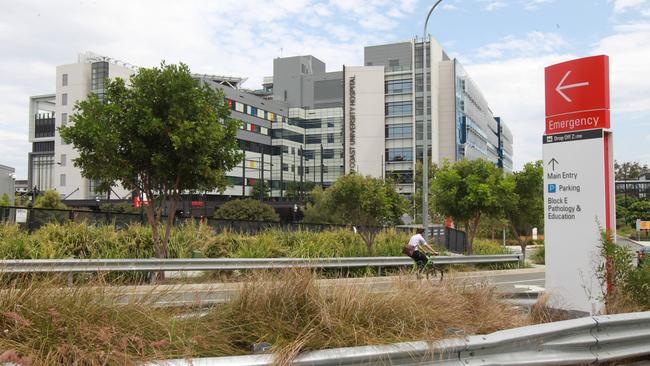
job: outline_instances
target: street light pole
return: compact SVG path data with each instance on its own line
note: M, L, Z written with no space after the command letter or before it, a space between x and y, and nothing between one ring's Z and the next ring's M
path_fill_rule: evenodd
M437 0L428 13L423 28L423 62L422 66L423 70L423 137L424 141L423 148L423 158L422 162L423 166L423 170L422 205L423 227L425 231L425 241L428 237L428 177L429 171L428 148L428 139L427 104L427 68L426 64L427 34L427 27L430 16L434 10L442 0Z

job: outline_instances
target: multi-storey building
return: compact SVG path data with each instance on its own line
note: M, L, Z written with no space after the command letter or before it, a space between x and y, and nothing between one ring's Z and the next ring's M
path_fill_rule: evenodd
M328 187L342 174L355 171L361 174L394 179L401 193L408 196L415 192L416 161L421 161L425 145L432 162L440 165L445 161L483 158L508 171L512 170L512 134L501 118L494 116L481 92L458 61L449 57L435 39L425 42L415 38L411 41L365 47L364 66L343 66L342 71L326 72L325 63L310 55L274 59L273 76L264 78L263 89L253 91L242 89L243 78L211 75L194 75L197 80L223 92L231 111L231 117L243 122L237 136L245 156L240 165L226 174L232 185L223 192L210 192L214 195L249 196L268 191L272 197L285 197L290 185L302 187L307 183ZM93 199L95 182L85 180L71 162L77 155L72 146L63 144L55 128L68 123L75 102L94 92L102 99L105 79L117 77L127 78L138 68L112 59L87 53L80 56L78 63L57 67L56 94L30 97L30 141L33 147L29 157L30 187L53 188L69 199ZM427 133L424 137L424 75L427 79ZM427 47L427 65L422 64L423 45ZM117 189L116 196L126 197L131 193Z
M31 150L28 154L28 187L32 189L46 190L54 188L54 171L55 161L54 157L55 147L55 94L48 94L30 97L29 110L29 134L28 139L31 144Z
M93 200L100 195L95 191L96 183L82 177L79 169L73 166L72 161L78 154L73 146L64 143L60 137L57 128L69 124L75 103L86 98L92 93L103 99L105 80L120 77L126 79L136 71L137 67L110 58L89 53L80 54L77 63L57 67L55 94L30 97L30 140L33 149L29 154L29 182L31 188L35 187L40 190L54 189L68 200ZM282 129L289 124L286 103L275 102L251 92L238 88L245 79L236 77L196 74L195 79L223 92L226 100L231 109L231 117L242 122L236 138L244 155L241 165L226 174L232 186L221 192L208 192L215 195L238 196L251 196L255 187L259 188L259 192L265 192L267 186L275 186L274 181L298 181L302 170L294 161L304 145L304 131L301 127L291 126L285 128L294 132L297 136L284 136L273 141L274 129ZM132 192L117 187L112 190L112 198L130 198ZM284 187L274 191L275 195L282 195ZM288 174L289 166L284 165L290 165L293 174Z
M508 170L512 170L512 136L504 123L496 119L482 94L458 60L449 58L434 38L426 42L415 39L407 42L365 47L363 67L344 67L346 171L356 171L366 174L393 178L398 184L399 191L407 196L415 191L414 180L416 161L422 160L424 145L428 150L428 154L432 162L439 165L446 160L453 162L464 159L485 159ZM424 136L424 74L427 79L427 137ZM423 43L427 48L427 64L423 66Z
M274 72L273 77L265 78L263 89L272 94L274 100L286 104L289 108L289 119L291 124L303 129L304 139L302 149L302 161L304 168L304 180L325 187L331 185L344 171L343 151L344 147L343 124L343 98L342 71L326 72L325 64L314 56L309 55L274 59Z

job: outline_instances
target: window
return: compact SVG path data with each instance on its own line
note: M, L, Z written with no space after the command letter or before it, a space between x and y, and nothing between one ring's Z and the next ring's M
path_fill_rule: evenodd
M65 154L61 154L60 157L60 165L62 166L66 166L67 162L67 155Z
M324 149L323 152L323 159L333 159L335 155L334 150L335 149Z
M67 93L63 93L62 96L61 104L64 106L66 106L68 102L68 97Z
M385 128L385 134L386 138L411 138L413 130L411 124L398 124L394 125L387 125Z
M390 102L385 104L385 115L389 117L394 116L408 116L412 115L412 101L402 101L400 102Z
M387 178L398 184L409 184L413 183L413 172L410 170L406 170L404 171L393 171L387 172Z
M387 161L392 162L409 161L413 161L412 148L408 147L409 148L392 148L386 149L386 153Z
M68 122L68 114L66 113L62 113L61 116L61 124L62 126L66 126Z
M319 134L315 135L307 135L306 138L306 144L317 144L321 143L321 135Z
M64 187L65 185L66 187L66 175L64 174L60 174L60 186Z
M256 116L263 119L266 119L266 112L264 110L258 109L257 108Z
M327 136L327 142L330 143L334 143L334 134L332 133L328 133Z
M268 135L269 134L268 129L269 128L261 127L260 133L264 135Z
M409 79L405 79L403 80L391 80L386 82L385 87L385 93L388 94L412 93L412 81Z
M242 113L245 113L246 105L240 102L233 102L235 105L235 110Z
M68 74L62 74L62 86L67 86L68 84Z
M282 163L282 171L289 171L289 165L284 163Z

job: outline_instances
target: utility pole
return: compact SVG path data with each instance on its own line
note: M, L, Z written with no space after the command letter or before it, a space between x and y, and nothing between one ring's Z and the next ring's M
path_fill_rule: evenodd
M424 239L428 240L428 176L429 172L428 143L429 139L428 134L427 107L427 65L426 60L427 38L427 27L429 19L433 11L442 0L437 0L430 10L426 18L423 29L423 46L423 62L422 66L423 70L423 133L424 142L423 149L423 179L422 196L423 205L422 209L423 225L425 232Z

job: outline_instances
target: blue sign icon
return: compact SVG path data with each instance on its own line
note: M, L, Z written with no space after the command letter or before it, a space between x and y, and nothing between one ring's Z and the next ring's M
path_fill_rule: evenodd
M548 192L551 193L556 193L556 184L548 184Z

